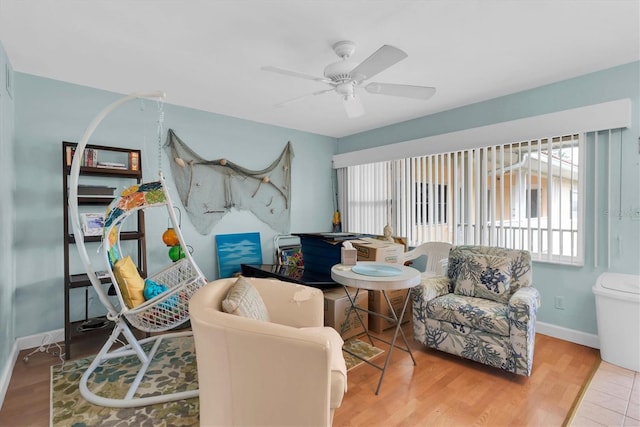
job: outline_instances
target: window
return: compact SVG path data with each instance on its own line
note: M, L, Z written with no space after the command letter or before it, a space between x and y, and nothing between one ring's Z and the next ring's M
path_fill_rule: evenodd
M347 231L380 234L387 223L391 224L396 235L406 236L410 245L414 246L427 241L446 241L456 244L488 245L530 250L534 259L557 262L582 263L578 220L582 195L580 182L582 174L580 164L582 137L578 135L568 135L506 144L347 167L348 190L340 198L347 207L343 211Z
M416 225L441 224L447 222L447 186L442 184L438 185L431 185L423 183L416 183L415 210ZM430 198L430 191L434 192L434 196ZM433 209L429 209L431 204L435 204ZM431 217L429 212L432 212Z
M571 192L571 218L577 218L578 214L578 198L579 200L578 194L578 190L574 188Z
M526 208L526 212L527 218L538 218L538 189L530 189L527 191Z

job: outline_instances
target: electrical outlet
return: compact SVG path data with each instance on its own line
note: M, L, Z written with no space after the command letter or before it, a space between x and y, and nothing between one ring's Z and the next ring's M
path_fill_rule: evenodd
M564 296L556 296L555 299L555 308L560 310L564 310L565 308L565 303Z

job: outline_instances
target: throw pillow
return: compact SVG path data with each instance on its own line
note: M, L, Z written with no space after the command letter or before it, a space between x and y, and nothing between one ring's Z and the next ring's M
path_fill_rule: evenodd
M476 254L465 256L458 270L458 274L455 280L455 284L454 293L469 296L487 299L502 303L508 302L511 276L511 259L506 257Z
M149 300L169 290L169 289L165 284L158 283L148 278L144 280L144 286L143 295L145 300ZM177 307L178 303L178 295L174 294L158 304L158 306L166 310L171 310Z
M253 285L245 277L240 276L230 288L225 298L222 302L222 308L224 312L250 318L255 320L270 321L269 315L266 307L260 295Z
M128 308L133 308L141 304L145 301L143 293L144 289L144 281L139 274L137 269L130 256L120 259L114 264L113 272L124 301Z

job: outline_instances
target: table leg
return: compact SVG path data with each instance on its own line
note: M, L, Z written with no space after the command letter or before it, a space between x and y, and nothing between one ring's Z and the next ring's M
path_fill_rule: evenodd
M375 394L378 395L393 349L396 348L408 352L415 366L416 362L408 343L402 327L401 321L404 317L410 296L411 291L409 289L402 304L402 309L399 317L395 312L394 308L385 290L381 290L382 294L386 302L390 312L391 318L382 314L366 310L369 313L387 318L395 322L395 329L391 342L379 337L374 338L389 345L389 349L386 356L384 365L380 366L373 363L354 354L347 350L346 351L362 360L371 366L381 370L380 378L376 389ZM374 345L373 338L365 326L356 303L360 288L357 288L354 296L351 295L347 287L345 285L345 291L350 302L349 310L347 310L346 319L348 319L353 310L364 329L372 346ZM399 334L405 345L405 348L395 345ZM341 329L341 336L343 332L344 323Z
M357 288L354 296L352 297L347 287L344 287L344 289L350 302L350 305L345 318L345 324L350 316L353 310L354 311L360 323L364 330L367 335L372 347L374 345L373 340L370 334L361 317L360 312L357 308L357 298L361 289ZM341 336L344 332L343 329L344 323L341 328Z
M394 339L393 337L394 346L400 349L409 353L415 366L416 364L415 360L409 346L407 339L401 326L401 321L404 317L410 296L411 290L408 290L407 294L403 303L402 311L398 319L396 315L396 329L394 333ZM398 332L401 336L406 348L395 346L395 342ZM392 304L387 296L386 292L383 293L391 312L395 315L395 313L392 307Z
M415 367L416 362L410 348L405 335L401 327L401 319L403 319L410 296L410 291L409 289L403 303L402 309L399 317L397 316L393 307L387 295L386 291L382 290L382 293L388 305L390 312L396 323L394 334L392 340L389 344L390 345L376 390L375 394L378 395L392 352L396 344L395 345L399 332L407 348L397 347L400 349L408 352Z

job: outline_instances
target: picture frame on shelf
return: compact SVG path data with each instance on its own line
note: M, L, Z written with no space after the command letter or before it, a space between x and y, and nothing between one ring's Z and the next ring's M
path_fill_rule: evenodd
M101 236L103 232L105 216L105 214L101 213L80 213L83 233L86 236Z

